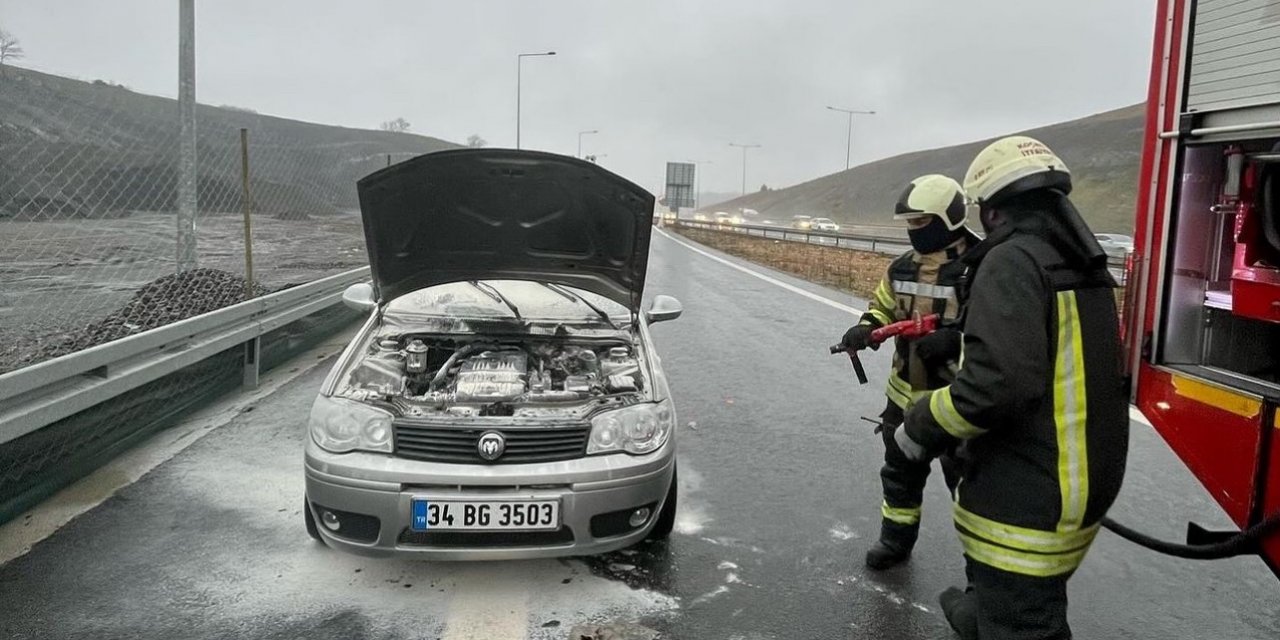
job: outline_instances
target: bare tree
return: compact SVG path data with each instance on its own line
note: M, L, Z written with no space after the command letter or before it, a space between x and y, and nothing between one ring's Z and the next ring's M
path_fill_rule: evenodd
M407 132L410 128L411 124L402 117L399 117L393 120L381 123L380 129L393 132Z
M18 39L7 32L0 30L0 66L8 64L15 60L23 58L25 54Z
M467 147L477 148L484 147L488 144L487 141L478 134L473 134L467 137Z

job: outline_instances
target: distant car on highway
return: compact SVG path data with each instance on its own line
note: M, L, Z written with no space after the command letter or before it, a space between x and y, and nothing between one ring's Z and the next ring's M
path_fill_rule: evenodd
M832 233L838 232L840 228L839 225L829 218L820 218L813 218L810 222L810 229L814 231Z
M693 220L699 222L705 222L709 221L709 217L706 213L700 212L696 212L693 217Z
M357 184L373 282L353 285L343 295L344 303L369 317L332 368L311 408L305 448L305 526L310 536L337 550L364 555L407 554L434 560L502 560L605 553L671 534L676 513L676 417L666 376L649 335L649 325L681 316L681 304L670 296L656 295L647 309L641 307L651 233L652 195L593 163L548 153L491 149L459 149L428 154L373 173Z
M743 220L740 214L731 214L727 212L719 211L714 213L714 220L717 225L741 225Z
M811 227L812 217L805 215L797 215L792 218L790 225L793 229L807 230Z
M1107 234L1094 234L1105 253L1111 256L1116 256L1123 257L1134 250L1134 242L1132 237L1126 235L1105 233Z

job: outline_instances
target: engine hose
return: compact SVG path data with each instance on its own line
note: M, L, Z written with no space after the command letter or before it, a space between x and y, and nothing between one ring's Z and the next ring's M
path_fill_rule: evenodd
M1121 537L1138 545L1161 554L1187 559L1202 560L1214 560L1258 553L1258 543L1270 534L1280 530L1280 511L1264 519L1260 522L1220 542L1200 545L1183 544L1159 540L1118 523L1108 517L1102 517L1101 525Z

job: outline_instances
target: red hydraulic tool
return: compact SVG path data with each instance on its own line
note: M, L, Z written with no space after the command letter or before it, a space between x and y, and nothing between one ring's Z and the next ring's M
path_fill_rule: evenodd
M898 337L911 338L919 338L932 333L937 330L940 318L936 313L924 316L917 316L912 319L897 322L875 329L870 336L869 346L875 348L892 338ZM866 384L868 380L863 366L856 350L847 349L844 345L837 344L830 347L830 354L847 353L853 366L857 377L860 384Z

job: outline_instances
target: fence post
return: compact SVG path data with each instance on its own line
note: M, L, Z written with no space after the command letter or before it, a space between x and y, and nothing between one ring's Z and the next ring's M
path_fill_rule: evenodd
M197 197L195 70L195 23L194 0L179 0L179 89L178 93L180 125L179 140L179 161L177 187L177 212L176 255L177 271L181 272L196 268L196 242L194 222L198 204Z
M241 200L243 219L245 273L245 301L253 297L254 285L252 251L251 216L252 204L250 184L249 158L248 147L248 128L240 128L242 195Z
M260 368L259 362L261 353L260 346L260 336L257 336L244 343L243 368L242 387L249 389L255 389L259 386Z

